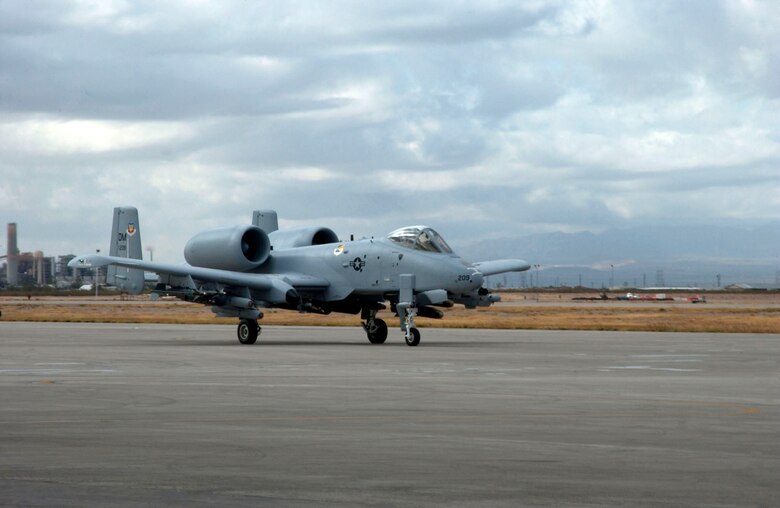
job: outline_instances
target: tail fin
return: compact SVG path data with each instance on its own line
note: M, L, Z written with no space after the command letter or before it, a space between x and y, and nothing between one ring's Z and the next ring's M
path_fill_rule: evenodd
M114 207L112 234L109 255L134 259L142 259L142 250L138 212L135 207ZM133 294L138 294L142 292L144 285L144 270L133 269L111 265L107 270L106 284L115 286L121 290Z
M270 234L273 232L278 230L278 220L276 211L272 210L254 210L253 215L252 224L261 228L266 234Z

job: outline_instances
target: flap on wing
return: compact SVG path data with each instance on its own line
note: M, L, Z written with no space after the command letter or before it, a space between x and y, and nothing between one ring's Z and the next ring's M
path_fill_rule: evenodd
M524 260L514 259L505 259L503 260L494 260L474 263L473 266L481 273L486 276L509 272L518 272L525 271L530 269L530 264Z
M143 270L160 274L183 277L189 276L197 280L205 281L240 287L246 287L257 290L267 290L272 288L272 276L265 274L257 274L222 270L209 268L195 267L185 264L178 265L162 263L149 262L141 260L120 257L93 255L85 255L73 259L67 266L74 268L89 268L113 265Z
M128 258L90 254L75 258L67 265L72 268L92 268L113 265L143 270L163 275L168 275L178 277L190 277L195 280L212 282L239 287L245 287L255 290L268 290L272 288L274 279L282 280L296 289L325 289L331 284L325 279L298 273L266 274L248 273L208 268L196 267L186 264L179 265L151 262Z

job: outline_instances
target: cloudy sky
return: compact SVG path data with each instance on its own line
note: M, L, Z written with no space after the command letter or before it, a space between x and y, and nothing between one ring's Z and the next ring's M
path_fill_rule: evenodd
M439 229L455 246L475 240L549 231L593 231L644 224L691 223L758 225L780 217L780 3L772 1L521 1L441 2L283 1L78 1L0 0L0 222L18 222L21 251L43 249L48 255L107 248L113 206L138 206L144 243L154 247L156 260L179 261L185 240L203 228L249 222L253 208L277 208L283 226L328 225L342 235L377 235L409 223L426 223Z

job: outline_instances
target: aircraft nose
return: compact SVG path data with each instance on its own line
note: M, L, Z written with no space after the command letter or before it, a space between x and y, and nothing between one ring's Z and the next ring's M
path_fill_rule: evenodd
M474 286L476 288L482 287L484 280L484 276L482 273L475 269L473 269L473 272L471 278L471 282Z

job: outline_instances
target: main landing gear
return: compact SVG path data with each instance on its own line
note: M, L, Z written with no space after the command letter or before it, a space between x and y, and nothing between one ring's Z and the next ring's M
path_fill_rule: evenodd
M371 309L364 309L362 318L366 320L362 324L368 339L371 344L381 344L385 343L388 333L388 328L385 321L376 317L377 310ZM405 306L403 304L398 306L394 309L398 312L401 324L401 328L405 335L405 341L408 346L417 346L420 342L420 332L415 326L414 319L416 312L415 307Z
M237 335L240 343L250 345L255 343L261 331L261 329L256 320L248 319L241 319L237 328Z
M364 309L364 319L367 319L362 325L367 335L369 342L373 344L382 344L386 341L388 333L388 328L386 323L383 319L376 319L377 309Z

